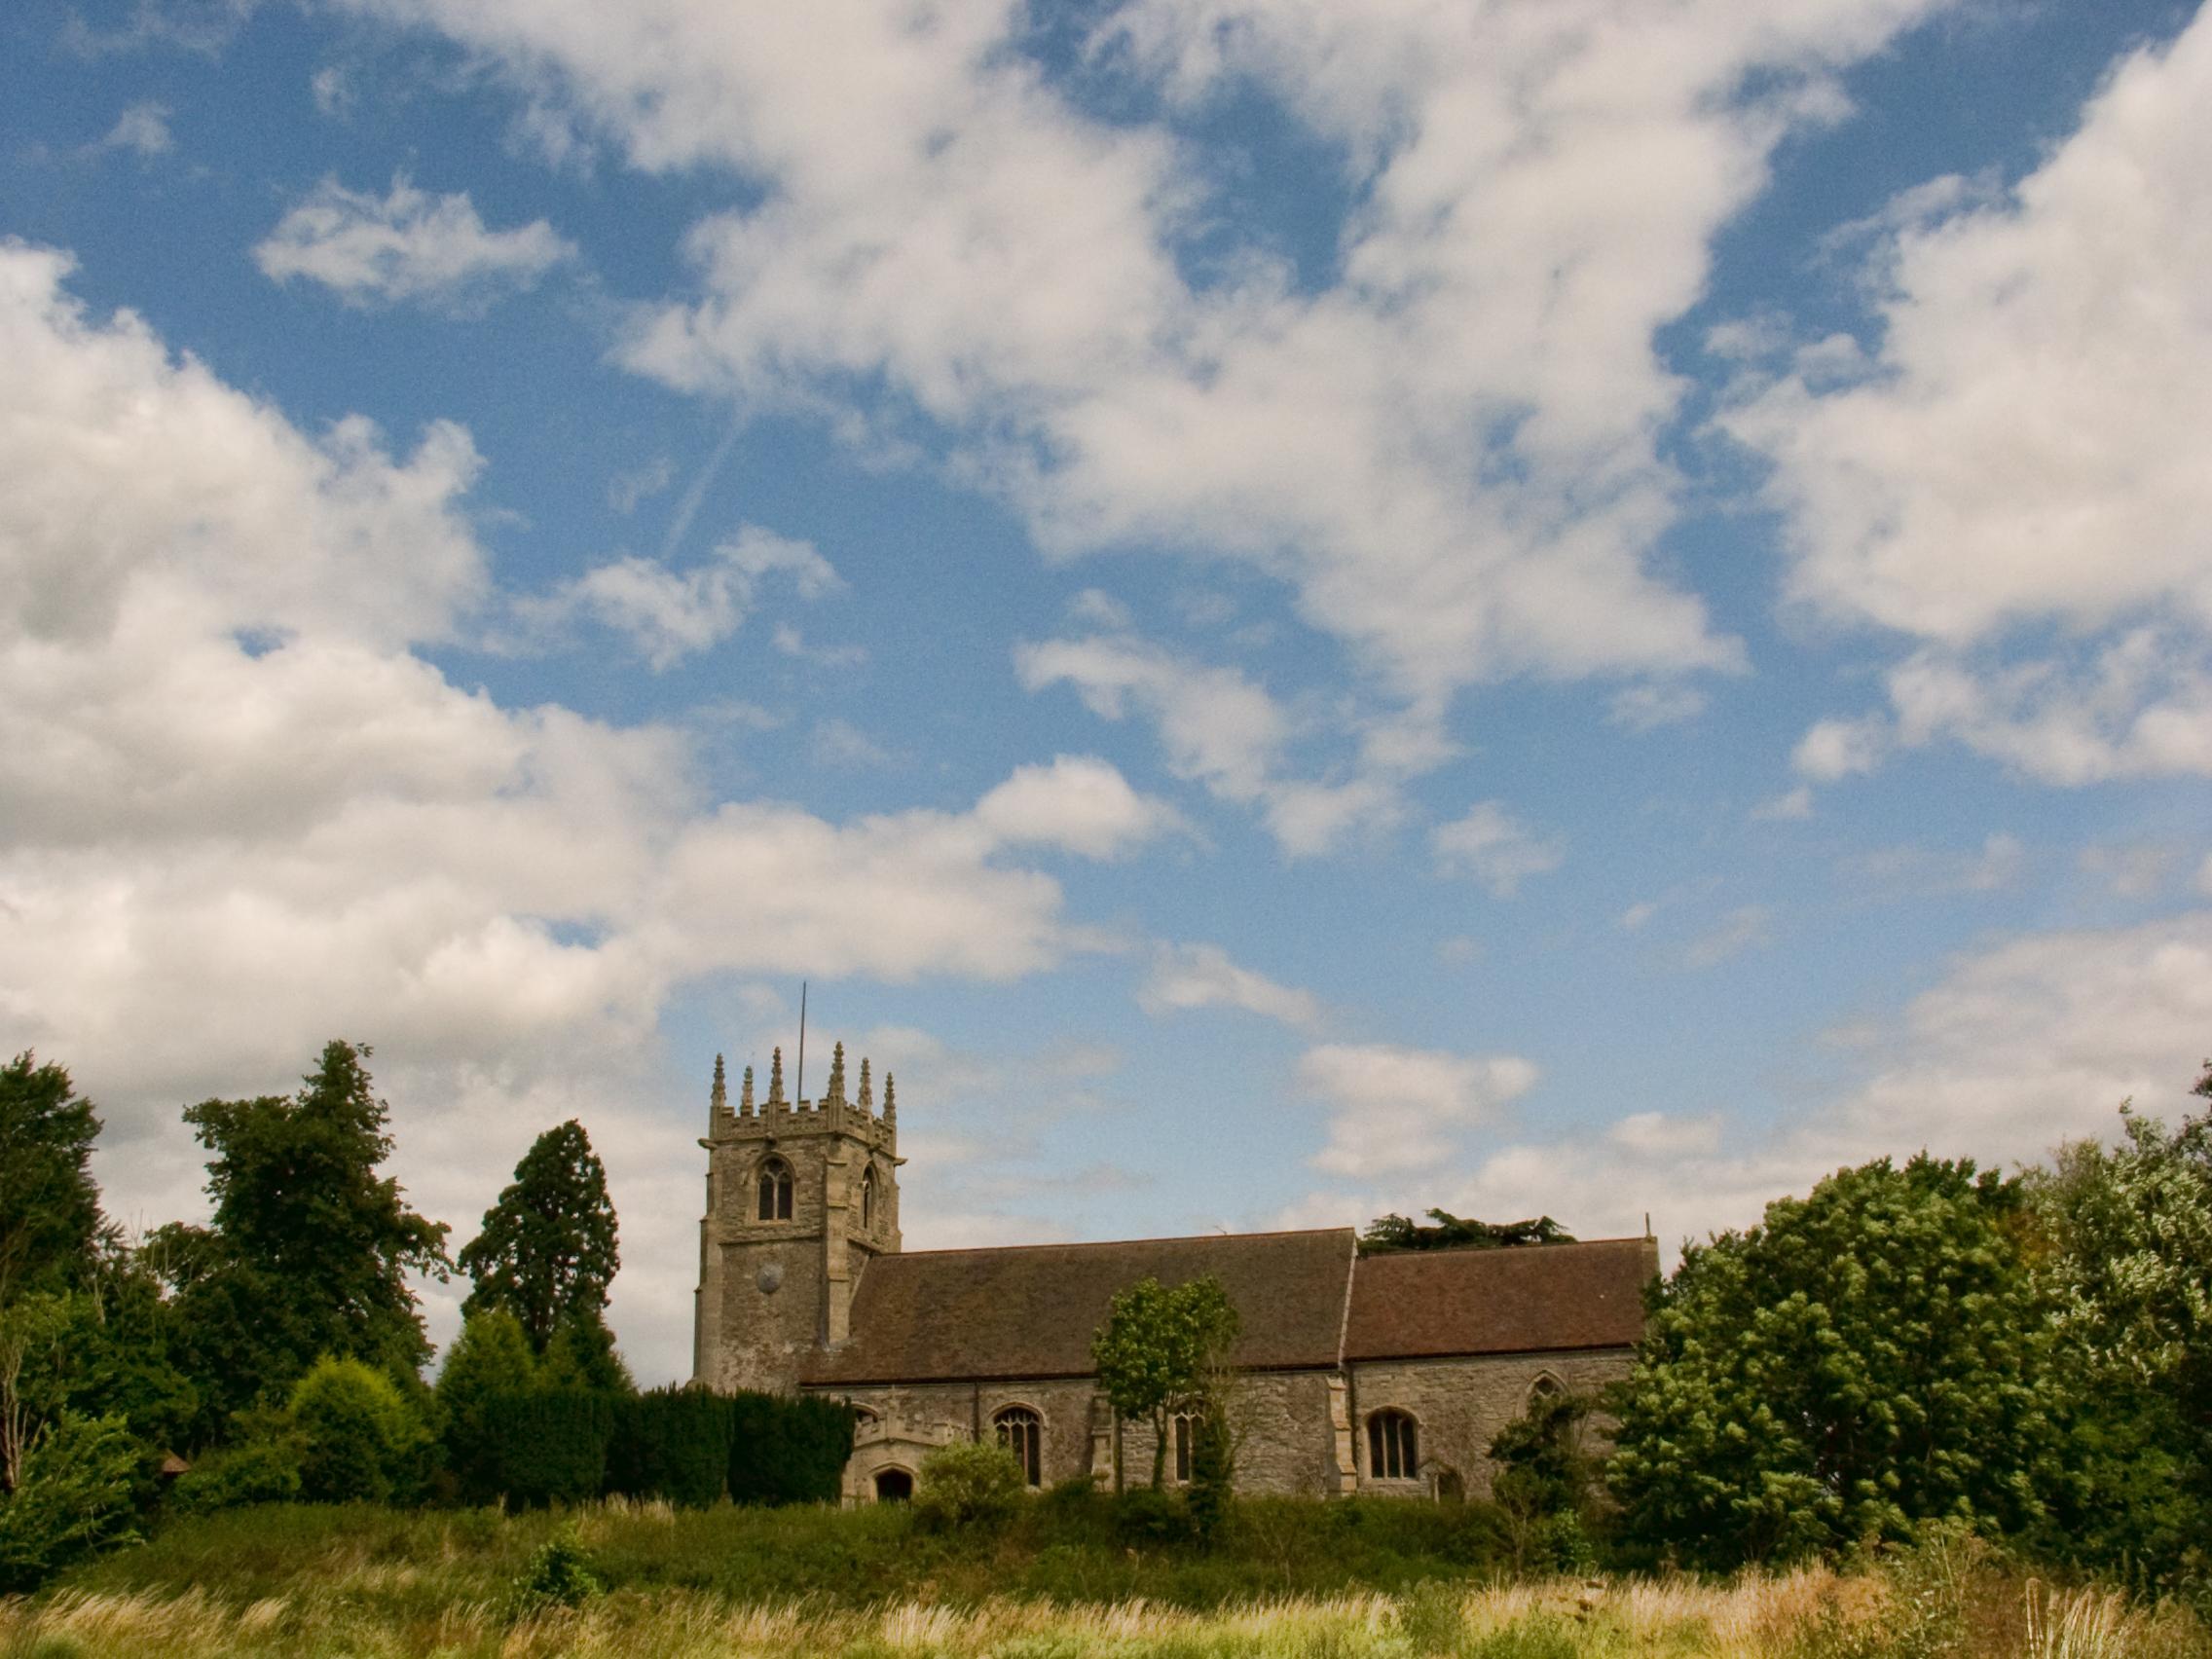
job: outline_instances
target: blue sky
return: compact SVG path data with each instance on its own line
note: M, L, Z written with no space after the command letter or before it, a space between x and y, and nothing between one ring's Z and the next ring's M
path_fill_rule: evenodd
M1532 0L729 6L722 0L372 0L12 7L0 38L0 1042L65 1061L105 1111L111 1207L150 1224L201 1203L182 1103L282 1087L331 1034L373 1043L410 1193L464 1238L535 1132L574 1114L608 1157L625 1228L616 1328L645 1377L685 1363L707 1073L794 1044L798 983L810 982L809 1092L836 1038L900 1075L909 1246L1334 1223L1425 1207L1677 1238L1738 1223L1841 1162L1927 1146L2005 1163L2113 1126L2121 1096L2173 1113L2212 1039L2212 18L2177 4Z

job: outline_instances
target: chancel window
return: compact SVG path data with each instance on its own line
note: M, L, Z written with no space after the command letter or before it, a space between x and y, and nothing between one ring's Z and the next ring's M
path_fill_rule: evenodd
M873 1231L875 1215L876 1182L874 1169L871 1165L865 1170L861 1184L861 1218L863 1231Z
M1195 1447L1198 1428L1197 1414L1179 1411L1171 1419L1171 1458L1174 1482L1187 1485L1193 1478L1195 1463Z
M1376 1479L1412 1479L1418 1477L1419 1467L1416 1422L1409 1414L1395 1410L1383 1410L1372 1414L1368 1420L1369 1477Z
M756 1184L757 1218L762 1221L790 1220L793 1216L793 1178L790 1166L780 1159L771 1159L761 1166Z
M1037 1412L1027 1407L1012 1407L998 1413L994 1418L998 1443L1012 1454L1022 1472L1027 1484L1033 1487L1041 1485L1041 1418Z

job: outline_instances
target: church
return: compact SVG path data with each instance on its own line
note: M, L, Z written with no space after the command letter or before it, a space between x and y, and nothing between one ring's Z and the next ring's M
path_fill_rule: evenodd
M1089 1346L1117 1292L1150 1275L1168 1285L1210 1274L1222 1284L1241 1319L1229 1405L1238 1491L1278 1493L1384 1493L1434 1498L1488 1494L1491 1438L1546 1392L1592 1390L1628 1373L1643 1326L1642 1292L1659 1271L1654 1238L1361 1255L1353 1228L913 1252L901 1249L896 1083L886 1074L878 1110L866 1058L849 1098L842 1044L819 1100L786 1099L779 1049L762 1101L748 1067L734 1107L718 1055L710 1102L693 1381L716 1388L815 1393L850 1400L860 1417L843 1488L848 1504L908 1496L927 1455L951 1441L993 1439L1010 1449L1032 1487L1084 1478L1107 1489L1149 1482L1155 1455L1150 1424L1117 1422L1090 1370ZM1170 1481L1190 1478L1190 1423L1175 1419L1163 1460Z

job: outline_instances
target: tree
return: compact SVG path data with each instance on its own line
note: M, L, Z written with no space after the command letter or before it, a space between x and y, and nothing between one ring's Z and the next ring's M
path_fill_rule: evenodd
M103 1546L133 1541L135 1485L144 1454L121 1419L68 1416L48 1426L28 1449L19 1482L0 1504L0 1597L26 1591L73 1561Z
M1444 1210L1431 1208L1425 1212L1433 1224L1426 1227L1394 1213L1376 1219L1360 1236L1360 1252L1370 1255L1402 1251L1453 1248L1497 1248L1574 1242L1574 1238L1549 1216L1501 1224L1456 1217Z
M436 1397L445 1419L444 1435L449 1466L466 1502L492 1502L500 1493L497 1415L502 1403L538 1388L540 1367L517 1319L502 1309L466 1315L461 1331L448 1350L436 1384Z
M101 1215L97 1188L90 1174L90 1154L100 1125L91 1103L76 1094L68 1073L57 1064L36 1064L32 1052L24 1051L0 1070L0 1304L27 1291L72 1289L92 1274L95 1253L114 1232Z
M2121 1105L2122 1144L2070 1143L2030 1182L2041 1249L2038 1274L2055 1313L2059 1374L2070 1405L2068 1477L2057 1499L2053 1542L2066 1553L2107 1568L2120 1566L2161 1585L2206 1567L2200 1541L2212 1532L2212 1111L2173 1129ZM2194 1091L2212 1097L2212 1064Z
M417 1413L389 1376L357 1360L325 1355L300 1379L291 1395L288 1414L301 1441L301 1494L311 1502L384 1501L411 1495L419 1479L422 1454L429 1438Z
M459 1253L458 1264L475 1284L463 1313L502 1307L516 1316L535 1351L542 1353L562 1321L582 1313L598 1317L607 1306L608 1286L619 1267L616 1216L607 1191L605 1170L580 1124L571 1119L538 1136L515 1168L515 1178L485 1215L481 1234Z
M281 1394L323 1353L358 1357L400 1376L413 1376L430 1351L408 1273L446 1276L445 1228L409 1209L396 1181L379 1173L391 1149L387 1106L373 1094L363 1048L333 1040L296 1096L205 1101L183 1114L207 1150L213 1217L206 1229L173 1224L152 1235L152 1254L176 1294L186 1346L203 1398L203 1431L211 1427L207 1415Z
M615 1395L635 1393L635 1382L617 1351L612 1332L595 1310L581 1309L561 1320L547 1344L542 1358L543 1386Z
M1238 1314L1218 1280L1208 1275L1168 1288L1150 1275L1116 1295L1107 1319L1094 1336L1090 1351L1102 1389L1122 1421L1148 1419L1155 1430L1153 1487L1161 1486L1171 1413L1182 1407L1219 1409L1219 1377L1239 1328Z
M1580 1537L1580 1515L1589 1495L1596 1467L1583 1451L1583 1432L1593 1402L1587 1397L1557 1390L1532 1397L1523 1417L1506 1424L1491 1441L1487 1454L1497 1467L1492 1482L1492 1497L1505 1516L1517 1572L1536 1566L1558 1570L1573 1567L1562 1547Z
M1770 1203L1762 1225L1688 1248L1674 1276L1656 1288L1635 1372L1610 1402L1620 1420L1607 1476L1631 1533L1709 1567L1795 1556L1872 1536L1910 1537L1919 1522L1947 1515L2009 1530L2035 1520L2053 1444L2045 1319L2014 1240L2023 1205L2020 1182L1920 1155L1899 1170L1885 1159L1827 1177L1806 1198Z

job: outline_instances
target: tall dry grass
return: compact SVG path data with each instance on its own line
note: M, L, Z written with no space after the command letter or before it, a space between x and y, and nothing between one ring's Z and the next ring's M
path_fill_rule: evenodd
M363 1562L350 1573L240 1604L226 1603L199 1588L120 1594L63 1590L44 1599L0 1604L0 1657L19 1659L2212 1659L2203 1626L2179 1609L2146 1607L2104 1590L2056 1588L1968 1561L1956 1571L1886 1570L1842 1574L1821 1567L1714 1584L1686 1580L1558 1580L1498 1585L1429 1584L1401 1597L1362 1595L1258 1602L1201 1613L1136 1601L1079 1605L999 1599L965 1607L909 1601L867 1610L805 1601L739 1607L696 1590L619 1591L583 1606L516 1618L486 1601L392 1600L375 1563ZM1951 1600L1927 1600L1932 1582Z

